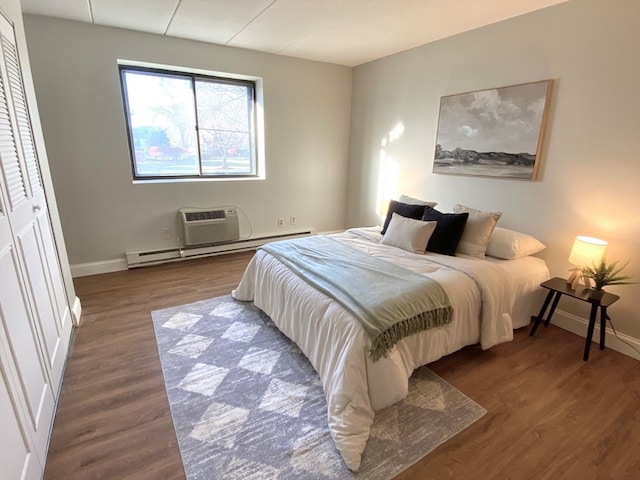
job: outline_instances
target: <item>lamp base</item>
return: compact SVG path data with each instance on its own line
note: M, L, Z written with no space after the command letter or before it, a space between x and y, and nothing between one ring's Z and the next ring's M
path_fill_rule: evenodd
M574 269L569 277L566 282L568 286L570 286L571 290L576 290L581 280L585 287L586 288L591 288L591 283L590 278L583 274L583 272L579 269Z

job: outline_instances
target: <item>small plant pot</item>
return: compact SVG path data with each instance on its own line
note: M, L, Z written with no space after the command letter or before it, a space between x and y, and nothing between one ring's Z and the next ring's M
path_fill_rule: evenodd
M588 298L594 300L600 301L602 299L605 292L604 290L597 290L593 288L589 288L588 293Z

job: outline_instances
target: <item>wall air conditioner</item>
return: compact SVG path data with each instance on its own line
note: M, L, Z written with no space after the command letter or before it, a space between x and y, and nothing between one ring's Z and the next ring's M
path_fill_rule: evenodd
M215 207L211 208L183 208L178 211L178 215L182 231L183 246L189 246L224 243L235 241L239 239L239 229L238 212L236 208L232 207Z

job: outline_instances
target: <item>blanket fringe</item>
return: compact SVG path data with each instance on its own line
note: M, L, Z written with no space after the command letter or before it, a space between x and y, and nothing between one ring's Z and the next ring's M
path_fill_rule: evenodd
M381 358L386 357L397 342L403 338L420 332L429 329L445 325L451 322L451 315L454 308L450 305L421 313L412 318L408 318L394 324L390 327L376 336L373 340L373 346L369 351L370 358L375 362Z

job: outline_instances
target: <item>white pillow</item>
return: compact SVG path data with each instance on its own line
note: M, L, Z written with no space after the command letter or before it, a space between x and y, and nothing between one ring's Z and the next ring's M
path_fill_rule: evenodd
M469 213L468 219L465 225L461 239L456 249L456 253L458 253L480 258L484 258L488 243L495 226L501 215L501 212L486 212L459 204L454 206L454 213Z
M391 220L385 233L380 242L382 244L393 246L415 253L424 254L429 240L436 226L437 221L428 222L412 219L393 213Z
M399 198L398 201L402 203L413 205L418 205L434 207L438 204L435 202L426 201L402 194Z
M544 244L530 235L500 227L496 227L489 241L486 254L490 256L508 260L515 259L534 254L539 252L546 248Z

